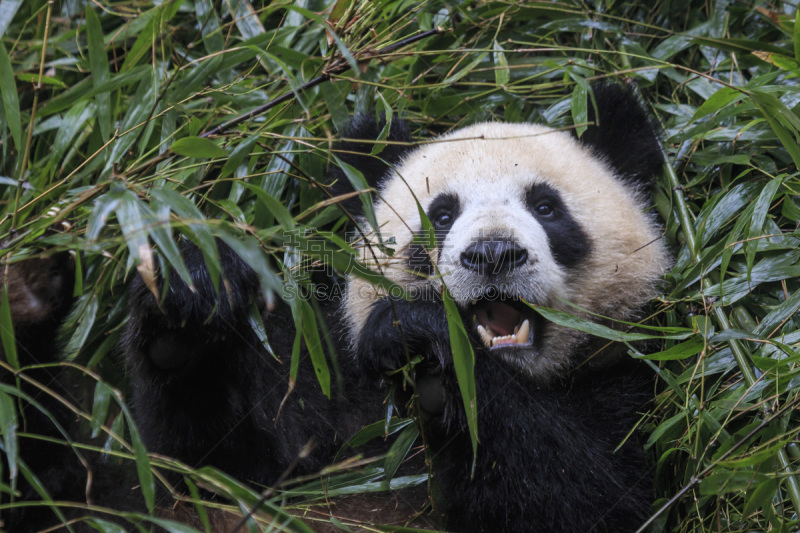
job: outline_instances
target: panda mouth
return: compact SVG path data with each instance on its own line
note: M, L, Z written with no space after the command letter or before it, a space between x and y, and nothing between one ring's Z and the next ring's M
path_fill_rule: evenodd
M534 343L534 332L538 325L537 315L531 311L523 302L516 298L510 298L490 299L485 298L473 301L470 310L477 332L486 348L492 349L532 347Z

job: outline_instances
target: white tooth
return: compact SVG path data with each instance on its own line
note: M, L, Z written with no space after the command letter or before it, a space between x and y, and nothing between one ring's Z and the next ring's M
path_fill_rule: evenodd
M477 299L474 299L471 301L471 305L474 306L477 304Z
M529 322L526 318L520 326L519 330L516 334L516 342L519 344L525 344L529 342L530 328Z
M491 335L482 325L478 325L477 330L483 342L486 347L491 347L493 344L493 339Z
M520 328L520 327L519 323L517 326L515 326L513 333L513 335L516 335L518 332Z

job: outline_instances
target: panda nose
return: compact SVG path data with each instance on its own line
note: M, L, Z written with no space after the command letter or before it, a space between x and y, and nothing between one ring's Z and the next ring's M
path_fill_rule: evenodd
M487 241L479 241L472 244L461 254L461 262L464 267L480 274L501 274L524 265L528 258L528 252L514 242L506 240L489 240Z

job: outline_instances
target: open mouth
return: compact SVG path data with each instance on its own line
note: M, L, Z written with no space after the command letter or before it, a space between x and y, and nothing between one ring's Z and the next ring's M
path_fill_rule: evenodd
M517 298L509 297L501 297L492 299L484 298L473 301L470 311L478 333L484 345L489 349L524 347L534 346L535 331L540 325L539 316Z

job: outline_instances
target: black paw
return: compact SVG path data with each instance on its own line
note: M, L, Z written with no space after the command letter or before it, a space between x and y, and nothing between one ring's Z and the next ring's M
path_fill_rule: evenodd
M364 326L357 344L357 358L366 374L371 378L395 371L411 362L416 360L429 369L435 367L440 368L448 364L450 351L449 332L445 311L440 299L435 295L428 298L419 298L414 301L409 301L393 298L385 298L375 304Z
M200 250L195 245L185 245L182 256L193 280L189 287L180 277L173 273L164 292L162 280L159 287L159 295L165 295L160 302L139 276L133 281L130 291L130 317L124 339L125 350L133 359L145 357L157 368L163 370L174 370L182 367L191 360L203 354L225 354L228 337L235 338L242 327L248 325L247 317L252 303L259 301L259 284L255 272L230 249L222 243L218 243L222 273L218 291L214 286Z

